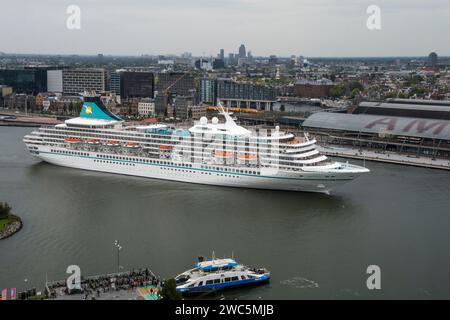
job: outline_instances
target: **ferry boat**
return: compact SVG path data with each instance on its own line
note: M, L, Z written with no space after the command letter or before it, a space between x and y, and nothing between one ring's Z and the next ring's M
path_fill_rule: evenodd
M57 165L95 171L185 182L222 186L329 193L335 187L352 180L370 171L363 167L341 162L332 161L317 151L316 140L307 135L299 136L281 130L278 126L273 129L264 129L258 128L251 130L238 125L228 112L221 108L222 122L216 116L209 120L204 116L191 128L172 127L166 124L155 124L143 126L129 125L106 108L98 96L85 96L79 117L67 120L63 123L52 126L44 126L25 136L23 140L32 155L47 162Z
M177 291L184 294L202 293L221 290L234 287L259 284L269 281L270 277L270 272L264 268L250 268L237 263L234 259L215 259L213 256L212 260L203 261L203 257L199 257L199 262L196 263L195 268L186 271L175 277Z

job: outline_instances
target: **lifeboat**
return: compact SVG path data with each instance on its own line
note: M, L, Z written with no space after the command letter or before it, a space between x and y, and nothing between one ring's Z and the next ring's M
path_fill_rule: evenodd
M115 140L107 140L105 144L106 146L111 147L117 147L119 146L119 142Z
M228 158L233 156L233 152L227 151L215 151L214 154L215 157L224 158Z
M87 141L85 141L89 144L98 144L100 143L98 139L87 139Z
M238 153L238 158L241 159L256 159L257 157L257 155L256 154L246 153L240 153L239 155Z
M139 148L139 144L131 142L129 142L125 144L124 147L127 148L133 148L131 149Z
M159 148L161 150L171 150L172 148L172 146L166 145L160 145Z
M71 143L78 143L82 142L82 139L77 137L69 137L65 138L65 141Z

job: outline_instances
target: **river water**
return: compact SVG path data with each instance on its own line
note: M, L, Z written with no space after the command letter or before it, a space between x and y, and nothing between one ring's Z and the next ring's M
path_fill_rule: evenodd
M65 279L67 265L78 264L84 276L117 271L117 255L113 242L118 238L123 248L120 254L120 263L126 270L147 266L162 278L172 277L191 267L199 254L211 257L212 250L219 257L234 255L243 265L268 267L272 274L271 282L267 285L224 292L225 297L232 299L298 299L321 298L327 299L384 298L450 298L450 172L428 169L367 162L372 172L336 190L330 195L204 186L92 172L55 166L35 160L30 156L20 139L33 129L0 127L0 201L7 201L24 221L24 228L12 237L0 241L0 288L16 287L19 291L25 287L43 289L46 277L50 280ZM381 270L381 290L367 290L366 281L369 276L366 272L369 265L378 265Z

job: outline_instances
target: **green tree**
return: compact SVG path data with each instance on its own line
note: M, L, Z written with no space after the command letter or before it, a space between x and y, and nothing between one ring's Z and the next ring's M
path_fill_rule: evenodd
M403 99L408 98L406 94L402 92L399 92L398 94L398 98L399 98Z
M362 84L358 81L357 80L353 80L350 84L349 89L351 92L355 89L359 89L357 90L362 91L364 88Z
M350 96L352 97L350 98L355 98L358 94L359 96L360 90L358 88L354 88L351 92Z
M4 202L0 202L0 218L5 218L9 216L11 212L11 207L7 204L9 203Z
M74 105L73 110L75 114L79 114L81 112L82 106L82 102L76 102Z
M343 96L345 92L345 88L343 84L344 83L338 82L340 83L336 83L333 88L331 88L330 93L331 97L337 97L335 98Z
M181 300L182 296L179 292L176 291L176 283L175 279L169 279L164 282L160 295L161 294L163 300Z

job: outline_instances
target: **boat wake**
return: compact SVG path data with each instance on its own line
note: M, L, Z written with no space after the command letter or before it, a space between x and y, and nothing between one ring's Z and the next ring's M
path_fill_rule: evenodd
M293 277L295 278L280 281L281 285L285 285L299 289L314 288L318 288L319 284L316 282L312 280L306 279L308 278L298 277Z

